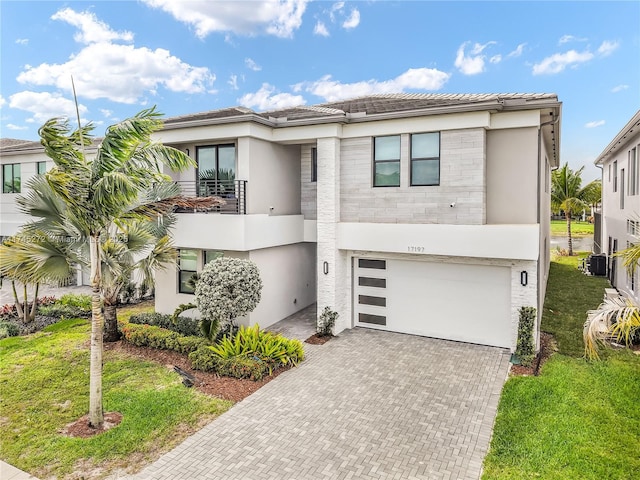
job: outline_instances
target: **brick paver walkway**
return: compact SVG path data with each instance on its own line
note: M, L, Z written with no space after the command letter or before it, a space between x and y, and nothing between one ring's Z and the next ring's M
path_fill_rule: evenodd
M353 329L321 346L307 346L310 357L297 368L283 374L237 405L138 474L136 479L252 479L302 480L325 479L479 479L483 459L488 448L500 392L507 373L509 356L506 350L365 329Z

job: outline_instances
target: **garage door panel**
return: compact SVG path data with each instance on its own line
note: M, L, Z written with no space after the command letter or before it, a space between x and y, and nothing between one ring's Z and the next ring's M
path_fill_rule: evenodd
M386 288L363 287L359 285L359 276L371 274L371 269L358 267L363 264L356 261L354 293L355 319L357 325L428 336L496 346L509 347L511 339L510 322L510 267L395 260L385 260ZM360 317L360 313L387 317L384 324L371 323L372 317ZM369 297L385 298L383 305L381 300L373 300Z

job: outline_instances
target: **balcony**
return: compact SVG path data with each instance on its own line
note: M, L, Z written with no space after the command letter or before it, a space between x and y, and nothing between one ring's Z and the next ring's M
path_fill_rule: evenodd
M216 196L222 198L226 203L217 207L211 211L226 214L233 214L246 215L246 180L226 180L202 179L197 181L177 181L176 183L180 186L182 195L192 197ZM191 213L194 211L187 209L178 209L176 213Z

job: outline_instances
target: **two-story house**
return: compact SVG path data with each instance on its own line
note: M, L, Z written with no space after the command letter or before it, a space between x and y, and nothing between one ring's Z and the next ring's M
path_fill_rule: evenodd
M625 295L640 302L640 292L638 270L628 271L623 265L623 259L613 255L640 241L640 173L639 169L640 157L640 109L620 131L595 160L595 164L602 169L602 204L600 237L595 239L595 243L601 245L603 253L607 253L607 275L612 285Z
M244 321L265 327L316 301L319 311L327 305L340 314L335 331L358 326L510 348L515 349L520 306L535 306L541 314L549 266L549 225L550 171L559 165L561 103L554 94L459 95L441 94L397 94L370 96L326 104L261 113L237 107L167 119L158 139L191 155L198 163L198 169L172 177L190 194L220 193L228 202L221 213L180 213L174 236L181 255L176 269L157 273L156 310L166 312L191 299L188 279L211 259L220 254L252 259L259 266L264 282L263 302Z
M318 105L261 113L238 107L168 118L156 138L189 154L199 166L194 170L171 175L187 195L220 195L226 202L219 212L199 213L180 211L173 237L179 252L177 266L156 272L156 311L171 313L179 304L193 301L191 278L212 259L222 255L252 259L259 267L264 285L261 304L242 321L266 327L317 301L318 314L326 305L339 313L335 332L358 326L515 349L520 306L536 306L540 320L549 267L549 230L550 170L559 166L561 104L554 94L383 94ZM6 190L18 173L22 179L41 170L44 153L33 144L2 146L1 155L3 170L2 218L0 235L12 235L20 222L11 205L15 192Z

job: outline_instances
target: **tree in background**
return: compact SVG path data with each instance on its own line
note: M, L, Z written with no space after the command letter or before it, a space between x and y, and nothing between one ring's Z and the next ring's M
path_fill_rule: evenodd
M566 163L559 169L552 172L551 209L557 213L563 210L567 225L568 249L569 256L573 255L573 246L571 228L572 215L599 203L601 196L601 184L599 180L594 180L582 188L582 176L583 167L574 172Z

